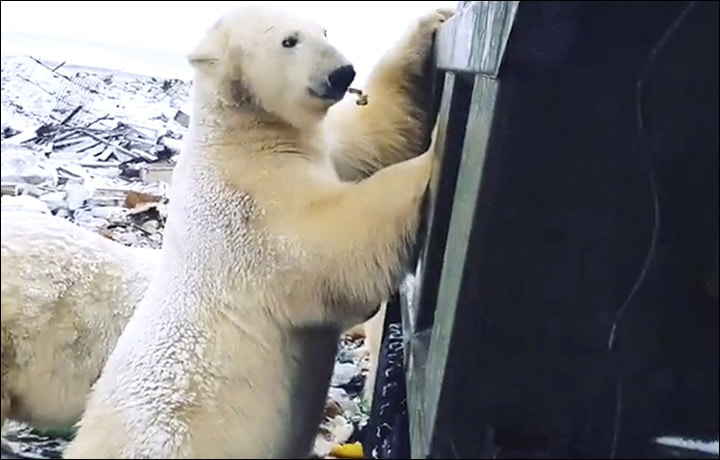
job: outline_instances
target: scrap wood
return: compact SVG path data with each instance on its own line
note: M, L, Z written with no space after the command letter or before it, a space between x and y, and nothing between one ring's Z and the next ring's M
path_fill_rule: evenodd
M137 161L153 162L158 160L158 156L149 152L163 147L159 143L162 138L152 129L132 126L124 123L120 123L112 129L107 129L71 126L64 124L79 112L83 106L79 106L59 124L47 124L39 127L33 131L19 134L10 138L5 139L4 142L19 144L37 139L43 142L45 152L48 156L54 151L69 149L77 153L82 153L92 150L104 145L108 149L100 149L92 154L107 161L113 154L121 160L125 160L118 153ZM144 134L143 129L153 134L149 135Z
M111 151L112 153L112 147L110 147L105 144L98 141L92 141L90 142L84 141L84 145L80 148L76 148L75 151L78 153L83 153L91 149L93 149L100 146L104 146L103 151L103 152L107 149Z
M134 158L138 157L138 155L132 151L129 150L117 144L114 144L107 140L102 137L95 134L86 129L81 129L85 134L94 139L111 147L124 154Z
M58 166L56 169L57 173L58 171L59 176L63 176L68 179L71 179L82 180L86 177L72 170L65 166Z
M142 167L136 169L138 176L144 183L163 182L167 184L171 183L173 173L175 165L170 163L164 163L154 162ZM129 169L125 171L127 176L135 173Z
M19 195L19 191L20 187L19 184L15 183L2 183L0 186L2 196L3 195Z
M161 196L145 193L144 193L131 190L127 192L125 199L125 207L131 209L131 210L141 205L158 203L162 200Z
M164 220L160 208L162 197L155 195L133 191L132 190L127 193L125 201L125 206L129 209L127 213L128 218L132 223L141 226L149 221L156 221L159 223Z
M91 168L100 168L115 167L119 167L121 163L119 161L105 160L98 157L100 161L81 161L79 164L84 167Z
M114 222L110 223L103 228L107 231L120 227L131 228L135 229L148 236L152 236L154 234L141 226L133 222Z
M17 195L26 194L35 197L39 197L47 192L47 187L43 187L27 183L21 182L2 182L1 186L2 190L2 195Z
M102 150L98 151L98 152L93 154L94 158L95 158L101 162L104 162L106 166L108 161L111 155L113 155L114 151L109 147L107 147Z
M70 114L59 123L61 125L65 125L83 109L83 105L79 105L74 109L72 110Z
M85 125L85 128L88 128L94 124L95 124L101 121L108 120L110 117L109 113L104 115L90 122Z
M164 221L160 211L158 203L145 203L135 208L129 210L127 216L131 223L138 226L142 226L148 222L153 221L159 225ZM151 234L153 233L142 227L147 234Z
M123 206L125 201L127 190L114 188L100 187L95 188L92 196L89 200L90 204L94 206Z
M71 146L75 146L76 148L81 147L82 149L86 149L88 144L95 145L99 143L94 140L89 140L73 133L55 138L54 143L56 149L63 149ZM79 147L78 144L82 144Z
M131 130L135 132L140 136L154 142L158 139L158 133L157 129L147 127L134 123L124 121L118 123L118 126L128 127Z

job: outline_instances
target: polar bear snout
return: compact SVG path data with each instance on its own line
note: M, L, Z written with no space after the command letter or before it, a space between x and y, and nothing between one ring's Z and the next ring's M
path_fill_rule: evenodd
M344 65L339 67L330 73L328 77L329 88L333 92L344 94L347 90L354 79L356 75L356 71L352 65Z
M310 88L310 93L317 98L334 101L338 101L342 99L356 75L356 72L353 65L349 64L343 64L333 70L327 75L322 83Z

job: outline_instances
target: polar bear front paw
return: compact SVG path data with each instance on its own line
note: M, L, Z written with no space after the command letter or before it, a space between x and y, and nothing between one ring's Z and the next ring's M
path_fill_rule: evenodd
M438 28L454 14L454 10L450 9L438 9L419 17L414 21L398 44L394 51L393 55L396 62L401 63L405 65L404 71L413 74L418 75L422 72L423 66L432 48L434 34Z
M414 46L423 51L429 51L432 45L433 35L441 25L454 15L454 10L450 9L437 9L422 16L415 20L407 34L408 45Z
M414 32L418 38L430 38L440 25L453 16L455 11L453 9L441 8L424 15L417 19L414 28Z

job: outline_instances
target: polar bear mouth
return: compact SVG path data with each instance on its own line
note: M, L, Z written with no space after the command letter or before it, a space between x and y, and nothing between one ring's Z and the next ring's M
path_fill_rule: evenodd
M338 101L342 99L350 86L356 75L354 67L350 64L346 64L335 69L328 74L322 85L308 88L310 95L320 99L332 101Z
M327 101L332 101L336 102L340 100L345 96L346 90L341 90L330 87L326 87L319 91L313 88L308 88L308 93L312 96L319 99Z

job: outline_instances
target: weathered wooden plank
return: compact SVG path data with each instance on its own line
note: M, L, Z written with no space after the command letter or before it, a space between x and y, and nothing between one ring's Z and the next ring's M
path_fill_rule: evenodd
M426 372L425 368L440 275L445 249L449 219L460 160L473 87L472 80L459 77L449 72L445 78L438 118L438 130L436 145L439 166L433 176L430 188L431 192L426 214L425 240L414 275L410 276L402 286L400 294L403 317L404 335L410 339L406 351L408 406L412 412L409 420L411 445L428 445L430 436L425 427L424 416L427 411L425 404L425 386Z
M447 263L443 263L437 299L437 309L429 339L426 332L418 334L418 340L429 342L422 347L427 350L427 361L423 363L425 349L414 354L410 364L419 368L412 371L422 373L422 377L411 375L410 392L423 392L408 398L415 421L411 417L412 458L426 458L431 452L431 445L434 436L437 413L445 391L452 391L452 386L448 385L445 364L456 317L455 313L463 272L465 268L466 252L479 191L486 148L489 136L497 85L497 81L477 74L473 88L470 109L451 215L444 258Z
M438 405L442 398L445 365L461 276L464 264L455 262L464 260L467 241L477 195L497 83L489 78L496 76L518 2L461 2L457 15L440 29L436 38L436 66L439 71L446 72L439 113L436 152L439 158L439 166L431 181L431 195L426 216L425 240L413 278L400 291L404 330L409 342L406 348L407 383L411 449L412 458L425 458L431 453ZM437 288L445 283L445 291L440 299ZM453 246L446 255L446 241L453 241ZM435 320L435 307L442 320ZM454 225L456 229L448 236L448 229ZM443 264L447 260L453 260L451 264Z
M461 72L480 73L493 78L497 76L518 6L520 1L461 1L456 13L438 32L436 44L436 64L439 70Z
M448 377L445 373L448 352L456 319L456 311L461 284L469 255L467 249L478 200L486 151L488 143L498 85L498 81L479 75L475 79L471 105L450 222L445 257L441 276L438 294L437 307L427 365L427 404L429 409L428 422L434 424L443 391L452 391L452 386L445 384Z
M400 290L400 303L404 335L410 339L405 349L405 361L407 377L407 396L409 416L410 444L417 446L427 445L429 437L425 430L424 416L425 412L424 401L425 366L430 333L426 325L418 324L418 317L424 316L419 313L422 307L419 290L432 283L417 282L420 280L438 280L439 272L434 275L425 273L425 262L429 248L435 243L429 234L419 256L415 274L407 277ZM445 151L447 123L453 118L452 109L453 99L457 99L455 92L455 76L449 73L444 81L437 122L438 130L436 138L435 153L440 157L438 161L441 171L444 165L444 161L450 158ZM433 194L432 190L438 191L437 185L430 187L431 194L426 215L426 225L431 228L435 219L433 217L436 202L443 201L445 197ZM431 270L439 270L439 265L430 265ZM439 181L437 172L431 180L435 182Z
M449 72L444 81L440 106L437 122L438 130L435 147L435 153L438 158L436 171L431 179L429 200L425 215L425 224L422 230L425 236L415 274L416 279L424 279L423 283L411 283L414 289L412 302L407 303L407 323L410 333L421 331L432 326L432 319L439 277L439 268L442 263L450 211L467 119L472 88L472 80L457 77ZM429 267L437 272L424 275L424 267Z

